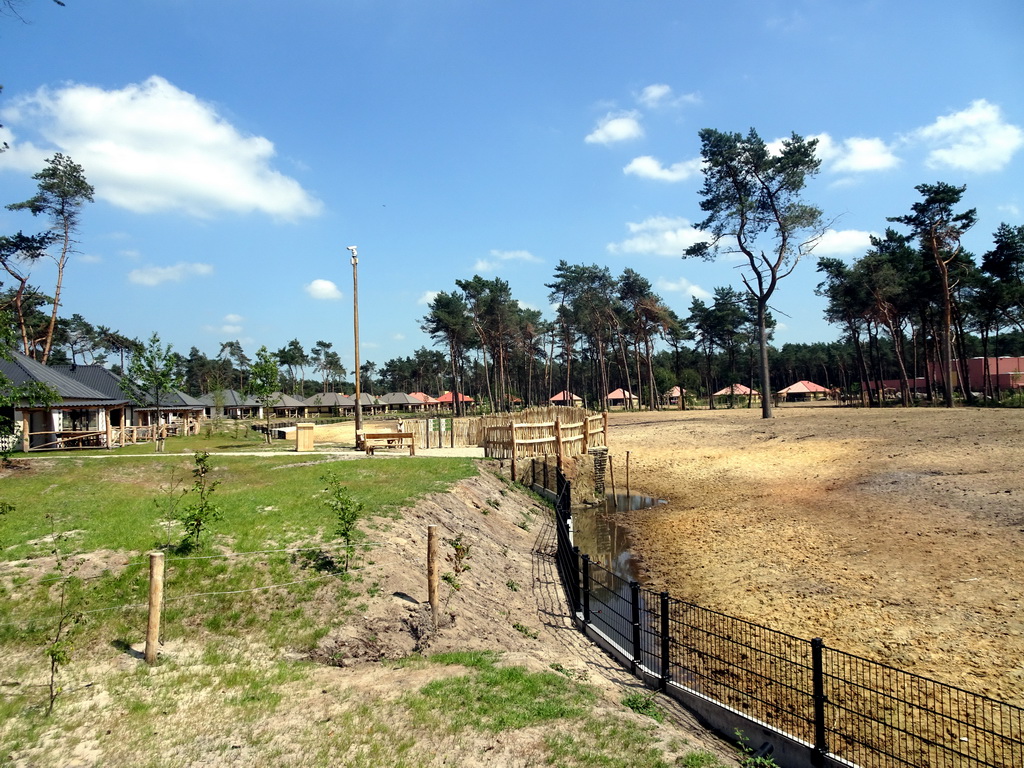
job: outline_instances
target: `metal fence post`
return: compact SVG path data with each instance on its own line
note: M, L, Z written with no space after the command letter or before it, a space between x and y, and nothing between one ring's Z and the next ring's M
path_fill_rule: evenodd
M670 638L669 603L669 594L666 590L660 593L660 610L661 670L660 690L663 692L667 691L671 675L670 662Z
M574 546L572 551L573 559L573 574L572 589L573 599L572 612L573 620L575 621L582 608L581 601L580 586L581 564L581 554L578 546Z
M583 623L584 629L590 622L590 558L588 554L583 554L582 559L582 591L583 613Z
M632 674L636 675L642 660L640 612L640 584L634 581L630 583L630 594L631 610L633 657L631 668Z
M826 698L824 690L824 679L823 658L824 640L819 637L811 640L812 660L813 702L814 726L814 748L812 754L812 766L823 766L828 752L826 733L825 708Z

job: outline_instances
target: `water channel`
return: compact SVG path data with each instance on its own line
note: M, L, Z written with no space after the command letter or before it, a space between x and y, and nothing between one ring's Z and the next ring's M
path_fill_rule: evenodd
M631 549L631 543L627 529L617 523L618 513L648 509L667 502L650 497L634 494L628 496L624 493L612 494L608 493L603 504L572 507L574 545L579 547L580 553L589 555L592 560L626 581L640 581L636 562Z

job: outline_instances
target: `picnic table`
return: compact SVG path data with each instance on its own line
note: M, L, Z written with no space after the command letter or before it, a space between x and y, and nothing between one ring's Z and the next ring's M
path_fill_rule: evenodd
M361 443L367 455L373 456L376 448L403 448L408 447L410 456L415 456L415 442L413 432L390 431L386 432L371 432L361 431L357 437L361 437Z

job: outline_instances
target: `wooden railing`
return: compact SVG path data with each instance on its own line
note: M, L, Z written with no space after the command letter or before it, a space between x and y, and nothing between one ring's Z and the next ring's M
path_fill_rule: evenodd
M585 455L590 448L606 446L606 432L607 414L586 415L581 421L563 422L560 418L550 422L510 422L505 425L486 426L484 442L485 457L512 461L512 477L516 477L516 465L519 460L554 455L559 468L563 459Z
M402 419L403 429L415 434L417 446L425 449L443 447L483 447L487 457L501 459L526 458L553 455L575 456L585 454L590 447L605 446L606 415L579 408L559 406L526 410L513 415L499 414L458 419L448 417L407 419Z
M94 448L107 446L107 430L63 430L57 431L49 430L42 432L30 432L26 435L30 451L45 450L62 450ZM41 442L33 441L33 437L42 438Z

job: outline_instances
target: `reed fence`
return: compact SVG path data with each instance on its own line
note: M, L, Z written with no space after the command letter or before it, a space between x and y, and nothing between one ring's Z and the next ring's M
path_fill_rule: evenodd
M551 455L562 457L572 457L586 454L590 447L606 446L607 414L595 413L583 408L553 406L527 409L514 415L498 414L458 419L440 416L421 419L405 419L401 422L404 430L414 433L417 448L462 447L483 447L488 458L517 461L521 459Z

